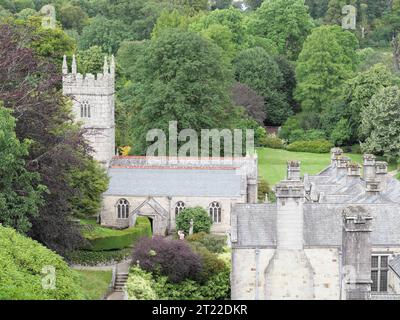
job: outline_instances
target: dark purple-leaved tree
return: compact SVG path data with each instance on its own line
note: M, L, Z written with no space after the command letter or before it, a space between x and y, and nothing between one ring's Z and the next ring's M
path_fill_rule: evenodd
M202 270L202 261L199 255L193 252L187 243L181 240L172 240L157 236L151 239L147 238L140 239L135 246L132 259L133 263L138 263L141 268L154 274L157 275L167 276L169 281L174 283L178 283L186 279L197 280Z
M38 55L29 46L34 40L33 31L26 26L9 23L0 25L0 100L4 101L4 106L13 110L13 115L17 120L16 131L17 137L22 140L27 138L33 140L26 163L27 170L40 173L41 183L48 187L48 192L45 196L45 203L40 209L39 215L31 220L32 227L28 234L48 247L60 253L75 248L83 242L78 229L71 219L71 198L80 190L75 190L68 183L71 171L83 165L83 160L87 158L89 149L84 140L80 129L73 125L67 102L60 91L61 78L59 69Z

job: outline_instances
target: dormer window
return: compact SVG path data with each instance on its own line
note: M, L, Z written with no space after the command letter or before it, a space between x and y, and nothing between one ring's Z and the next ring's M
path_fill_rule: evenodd
M87 102L86 100L81 103L81 118L90 118L91 116L91 107L88 101Z

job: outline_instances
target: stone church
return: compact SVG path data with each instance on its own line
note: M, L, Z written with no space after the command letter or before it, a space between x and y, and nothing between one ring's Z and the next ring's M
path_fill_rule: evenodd
M77 72L77 62L73 55L71 73L64 56L63 67L63 93L73 101L73 112L77 121L85 128L85 137L94 150L93 155L106 169L110 178L109 187L103 197L103 205L100 217L101 225L118 228L125 228L134 225L137 216L148 216L151 220L154 235L163 235L176 231L175 218L183 208L200 206L209 213L213 221L212 232L224 234L229 231L231 208L236 203L257 203L257 156L249 156L238 158L127 157L115 156L115 62L112 56L110 62L105 58L103 72L96 75L90 74L83 75Z
M361 166L342 156L342 150L335 147L332 151L332 161L329 167L315 176L308 175L300 176L300 164L297 160L288 162L287 178L275 187L277 202L260 204L236 204L231 215L232 267L232 299L396 299L400 299L400 182L387 174L387 163L377 161L374 155L365 155L361 174Z

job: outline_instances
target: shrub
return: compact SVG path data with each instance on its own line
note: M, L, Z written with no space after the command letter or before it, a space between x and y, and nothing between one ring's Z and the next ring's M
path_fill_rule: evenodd
M156 300L157 296L155 292L152 288L152 283L153 279L151 274L144 271L137 267L131 268L127 282L127 291L129 300Z
M79 275L75 271L71 270L62 258L58 255L37 242L21 235L11 228L7 228L0 226L0 300L9 299L15 300L28 299L42 299L46 300L53 299L57 300L76 299L83 299L83 294L79 285L80 281ZM55 267L56 275L55 289L44 290L42 286L42 282L49 273L43 269L47 266Z
M183 281L185 279L197 279L202 269L201 258L195 253L194 253L186 242L181 240L171 240L161 237L153 237L152 239L144 238L140 239L136 245L134 250L132 259L133 263L138 263L141 268L145 270L153 273L153 275L162 275L167 276L169 281L176 283Z
M166 277L159 277L153 283L153 288L159 299L168 300L221 300L230 299L230 272L228 268L223 271L212 276L203 286L192 280L186 280L178 284L169 283Z
M210 251L216 253L222 253L224 250L225 245L226 247L226 236L219 235L215 235L207 234L203 232L199 232L201 233L196 233L186 238L187 241L192 242L196 242L200 244L206 248Z
M305 132L302 140L311 141L318 140L322 140L326 139L326 135L324 131L315 129L311 129L306 131Z
M268 194L272 192L272 191L268 183L265 179L259 178L258 181L258 199L260 202L264 202L266 194Z
M330 142L326 140L317 140L313 141L297 141L290 144L287 148L288 151L302 152L317 153L328 153L333 146L334 145Z
M116 230L95 225L93 229L89 229L83 232L84 237L89 241L89 247L84 247L83 249L94 251L116 250L125 248L130 247L139 239L143 237L150 237L152 234L150 221L145 217L138 217L135 226L124 230Z
M260 140L260 144L261 146L270 148L275 149L284 149L284 144L282 140L275 135L274 134L270 134L268 135L267 135L261 139Z
M192 242L191 246L196 253L201 257L202 265L202 270L199 275L198 281L201 283L204 283L214 275L223 271L227 268L225 262L219 258L217 254L210 252L207 248L196 242Z
M131 255L131 248L127 248L119 250L97 251L79 250L71 251L66 254L66 258L69 263L73 264L86 265L91 266L101 264L110 264L119 262L125 259Z
M178 230L183 230L187 234L189 233L190 225L190 220L193 219L193 233L204 232L209 233L212 224L212 220L206 210L200 207L196 207L194 208L186 208L180 212L176 219L176 225Z

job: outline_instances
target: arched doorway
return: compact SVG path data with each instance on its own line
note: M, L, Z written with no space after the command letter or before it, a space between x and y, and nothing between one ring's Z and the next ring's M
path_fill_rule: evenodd
M152 235L158 235L165 236L167 232L168 220L168 214L166 210L155 200L152 198L150 198L145 201L133 211L133 216L144 216L148 218L151 224Z

